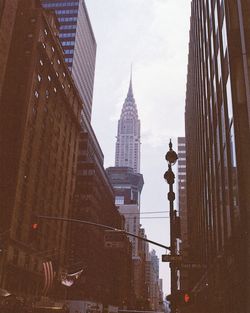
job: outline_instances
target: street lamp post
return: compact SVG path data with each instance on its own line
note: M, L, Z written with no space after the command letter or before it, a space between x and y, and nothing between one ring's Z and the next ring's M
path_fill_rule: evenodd
M176 153L172 148L172 143L170 138L169 146L169 150L166 155L165 158L168 163L168 170L164 173L164 178L167 182L169 184L169 188L168 197L170 208L170 246L171 256L175 256L176 254L176 241L175 220L175 215L174 206L175 194L173 190L173 186L175 178L175 176L172 170L172 165L173 165L177 162L178 157ZM175 264L172 262L170 262L171 274L171 293L172 295L176 293L177 289L177 276ZM172 306L171 313L175 313L177 308L173 307Z

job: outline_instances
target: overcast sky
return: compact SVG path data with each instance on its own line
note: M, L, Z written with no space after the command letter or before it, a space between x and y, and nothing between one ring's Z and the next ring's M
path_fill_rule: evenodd
M167 199L168 186L162 177L167 168L165 155L168 150L169 137L173 139L179 136L184 136L184 119L187 64L189 34L190 0L86 0L88 11L97 43L97 52L93 107L92 124L104 154L105 158L105 167L114 166L115 146L115 139L117 132L117 124L123 103L128 91L131 64L133 64L133 89L141 125L141 172L144 177L144 186L142 194L141 212L164 211L169 209ZM168 213L156 214L141 214L141 224L145 228L148 238L169 246L169 218L157 219L148 217L167 217ZM160 276L164 281L164 293L170 293L170 281L169 264L160 262ZM164 249L153 246L149 246L156 250L159 258L165 253ZM175 144L174 149L178 150Z

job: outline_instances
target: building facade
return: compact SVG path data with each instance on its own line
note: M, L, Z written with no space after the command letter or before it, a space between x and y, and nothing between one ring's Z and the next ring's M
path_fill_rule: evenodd
M116 147L115 156L115 167L128 167L133 168L135 173L140 173L140 121L138 118L137 106L136 105L133 93L132 84L132 78L131 76L128 93L123 106L120 118L118 122L118 127Z
M70 210L72 206L78 148L78 141L80 130L80 116L82 103L63 57L63 52L57 37L56 22L53 15L47 13L34 1L20 1L16 10L14 25L10 45L0 101L1 121L0 119L1 152L0 156L1 168L1 190L0 194L1 210L0 224L1 242L3 249L0 262L1 286L12 293L25 296L42 296L44 282L43 263L49 260L58 266L53 270L58 273L58 268L65 268L67 262L68 226L57 221L39 220L35 239L33 235L32 225L34 221L34 214L70 217Z
M181 231L180 238L181 239L180 246L180 253L187 263L188 261L188 244L187 221L187 210L186 187L186 142L185 137L178 137L177 142L178 159L177 164L177 172L178 194L178 208L180 219L180 233ZM180 289L184 290L188 290L188 270L184 269L180 269L180 278L179 276L180 282Z
M155 311L160 311L162 307L163 296L162 287L162 280L159 279L159 259L157 255L156 254L155 250L153 250L148 253L147 257L146 266L146 282L148 289L148 295L149 309Z
M107 235L113 237L107 242L105 239L107 231L102 228L86 225L72 225L71 234L71 249L70 266L73 272L81 268L85 268L85 273L71 290L70 299L87 300L93 300L108 305L112 304L121 307L125 306L130 306L132 296L131 292L132 280L132 254L131 245L126 235L117 238L115 233L112 232ZM73 218L79 219L120 229L124 229L124 217L120 214L115 205L114 194L106 173L103 167L103 162L104 158L102 152L91 127L82 120L82 129L80 137L79 150L78 156L76 186L74 200ZM114 241L119 242L118 247L112 247Z
M144 183L142 175L138 173L134 173L133 168L123 167L108 167L106 171L112 186L114 190L115 198L115 203L117 206L119 211L125 218L125 227L126 231L130 232L138 236L140 228L140 196ZM132 251L133 257L138 257L138 239L134 237L129 237L132 244Z
M249 297L250 291L249 248L250 206L250 138L249 134L250 116L249 78L250 6L249 1L234 0L230 1L223 0L207 1L193 0L191 6L191 19L186 101L186 141L187 163L187 194L189 258L193 263L197 264L197 268L189 271L189 288L197 294L197 302L193 312L224 312L231 313L242 312L247 313L250 309Z
M5 73L6 72L7 60L9 53L10 46L11 42L12 34L14 27L15 18L17 9L18 1L18 0L9 1L3 0L1 0L0 3L0 66L1 70L0 75L0 97L3 85Z
M88 119L91 119L92 106L93 90L95 69L96 49L96 42L86 6L85 1L76 0L72 1L63 0L41 0L42 4L44 8L54 11L59 21L59 37L64 53L66 62L74 80L84 104L83 110Z

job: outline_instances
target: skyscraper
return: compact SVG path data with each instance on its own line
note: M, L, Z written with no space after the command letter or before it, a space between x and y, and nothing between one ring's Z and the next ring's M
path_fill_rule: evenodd
M197 309L192 311L212 313L245 313L250 312L250 201L250 96L249 92L250 70L249 66L250 56L250 34L249 30L250 20L250 1L236 0L206 0L193 0L191 6L191 20L186 101L186 142L187 164L187 201L189 260L204 268L189 270L189 287L197 293Z
M65 54L65 60L71 72L77 88L83 101L83 106L84 112L89 120L91 119L93 91L95 67L96 51L96 42L84 0L82 1L76 0L72 1L60 0L42 0L43 7L54 11L57 16L60 25L59 28L59 38Z
M138 236L140 232L140 195L144 183L142 174L140 174L140 122L138 118L138 114L132 87L132 74L131 74L128 92L125 101L124 101L120 118L118 122L118 128L115 157L115 167L111 167L106 170L115 194L115 201L120 213L125 217L125 230ZM143 264L141 254L139 250L138 239L134 237L129 237L132 247L133 269L133 287L136 298L141 299L145 296L144 288L142 288L142 280Z
M115 158L115 167L132 167L135 173L140 173L140 121L138 118L137 106L136 105L133 93L132 84L132 75L131 75L128 93L123 106L120 118L118 122L118 127L116 147Z
M181 239L180 250L181 255L185 258L187 258L187 250L188 246L187 239L188 241L187 234L187 214L186 191L186 148L185 137L178 137L177 145L178 147L178 163L177 167L178 189L178 205L180 220ZM186 290L188 289L187 280L188 271L185 269L180 269L180 285L181 289Z
M130 231L137 235L139 234L140 216L139 217L140 207L140 196L143 185L144 184L143 177L140 173L140 122L138 118L138 114L132 87L132 74L131 74L128 92L122 108L121 116L118 122L118 128L115 158L115 167L111 167L106 170L111 183L114 189L116 205L118 205L120 213L125 216L126 226L127 231ZM138 240L135 238L130 238L133 246L132 252L134 257L138 257Z
M6 34L9 44L9 49L6 68L0 100L0 135L1 139L0 168L1 185L0 190L0 222L1 244L2 251L0 261L0 287L9 290L14 293L29 297L42 294L43 278L42 272L44 259L48 259L61 267L66 267L68 251L67 247L69 230L68 225L60 225L55 221L48 221L42 220L36 221L36 235L34 236L32 225L37 214L46 215L52 215L60 214L66 217L71 216L73 194L76 178L76 158L78 151L78 142L80 123L81 101L71 76L64 62L61 47L55 35L57 31L55 27L54 15L45 11L32 0L19 0L16 8L16 12L8 15L14 18L12 32Z

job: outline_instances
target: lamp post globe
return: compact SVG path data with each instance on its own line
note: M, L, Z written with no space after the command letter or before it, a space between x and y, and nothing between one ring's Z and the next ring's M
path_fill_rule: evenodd
M178 158L177 154L172 148L172 143L170 138L169 149L169 150L166 154L165 158L166 160L169 164L170 165L174 165L176 162Z

